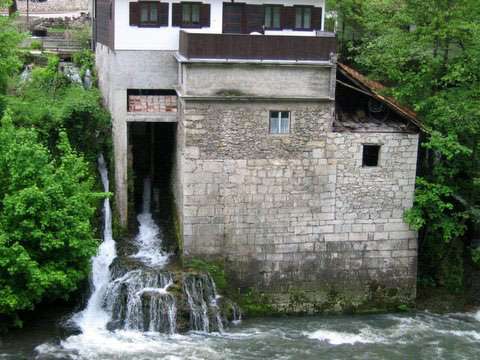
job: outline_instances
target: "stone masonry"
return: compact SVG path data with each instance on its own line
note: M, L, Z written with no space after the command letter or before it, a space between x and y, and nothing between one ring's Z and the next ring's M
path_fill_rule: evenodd
M179 137L184 147L182 153L182 184L177 184L177 200L182 207L183 241L184 258L224 258L231 274L246 288L254 284L271 293L283 293L300 290L326 292L333 288L343 293L362 294L370 284L375 283L399 290L409 298L415 294L417 236L402 219L404 211L412 206L416 167L418 135L402 133L337 133L331 131L333 109L332 102L247 102L185 101L179 125ZM291 111L291 132L287 135L269 135L269 110ZM362 144L381 144L379 167L362 167Z

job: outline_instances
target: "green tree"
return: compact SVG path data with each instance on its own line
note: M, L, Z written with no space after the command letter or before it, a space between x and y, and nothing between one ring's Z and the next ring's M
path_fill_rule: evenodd
M362 30L361 42L356 46L355 62L360 68L369 70L371 77L391 85L390 94L415 110L424 122L429 132L424 145L426 154L417 186L414 209L405 217L420 231L419 265L422 275L429 277L439 285L444 285L455 292L461 288L461 247L469 245L464 236L468 225L477 220L479 197L480 74L480 2L476 0L377 0L362 2L361 15L355 18ZM336 0L346 8L351 8L352 0Z
M12 122L11 115L8 111L3 118L0 130L0 208L0 331L10 326L21 326L20 312L33 309L36 304L46 299L66 299L71 292L77 289L78 283L89 274L91 257L96 251L99 242L94 235L94 230L90 222L99 200L106 195L92 191L95 181L89 174L88 164L72 150L64 131L60 132L58 147L60 155L57 160L53 159L47 148L38 141L38 136L34 130L15 127Z
M22 62L20 58L19 44L20 44L24 37L13 24L12 17L8 16L0 16L0 116L3 110L5 101L4 96L6 92L9 77L18 70L22 66ZM0 0L0 9L5 9L9 7L12 1L8 0Z

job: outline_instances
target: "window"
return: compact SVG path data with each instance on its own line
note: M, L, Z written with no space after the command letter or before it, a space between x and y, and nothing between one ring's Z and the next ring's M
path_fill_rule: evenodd
M182 26L185 27L199 27L200 25L200 4L196 4L182 3Z
M140 1L136 2L129 2L130 13L130 17L129 22L130 26L149 27L155 27L168 26L169 22L169 4L165 2L153 1Z
M295 29L300 29L311 30L312 28L312 7L305 7L295 6Z
M266 29L281 29L281 21L282 7L280 6L272 6L268 5L270 6L265 6L264 13L265 13L264 24Z
M140 8L140 26L157 26L158 22L158 2L139 2Z
M371 167L378 166L378 161L379 157L380 147L379 145L365 145L367 144L363 145L363 156L362 165L365 167Z
M290 130L290 112L286 111L271 111L270 114L270 133L273 134L288 134Z
M193 28L210 27L210 12L211 4L204 4L200 2L183 2L179 3L172 3L172 26L186 28Z

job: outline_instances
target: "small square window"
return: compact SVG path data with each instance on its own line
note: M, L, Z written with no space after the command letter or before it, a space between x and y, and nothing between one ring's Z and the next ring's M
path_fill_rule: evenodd
M363 156L362 165L366 167L373 167L378 166L379 155L380 151L380 145L363 145Z
M288 134L290 131L290 112L286 111L270 111L270 133L273 134Z

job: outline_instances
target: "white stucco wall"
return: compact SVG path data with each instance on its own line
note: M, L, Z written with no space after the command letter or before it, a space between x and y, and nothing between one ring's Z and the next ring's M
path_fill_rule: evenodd
M180 27L172 27L172 3L180 3L180 0L162 0L169 3L169 26L157 28L144 28L129 25L129 4L133 0L117 0L115 3L115 50L178 50L179 44L179 35ZM223 0L203 0L202 3L207 4L211 4L211 25L209 28L194 29L185 29L190 32L222 33L223 21ZM321 7L325 12L325 0L243 0L242 3L253 4L282 4L286 6L301 5L313 5L317 7ZM265 35L288 35L311 36L315 36L315 31L300 31L285 30L281 31L266 31Z

